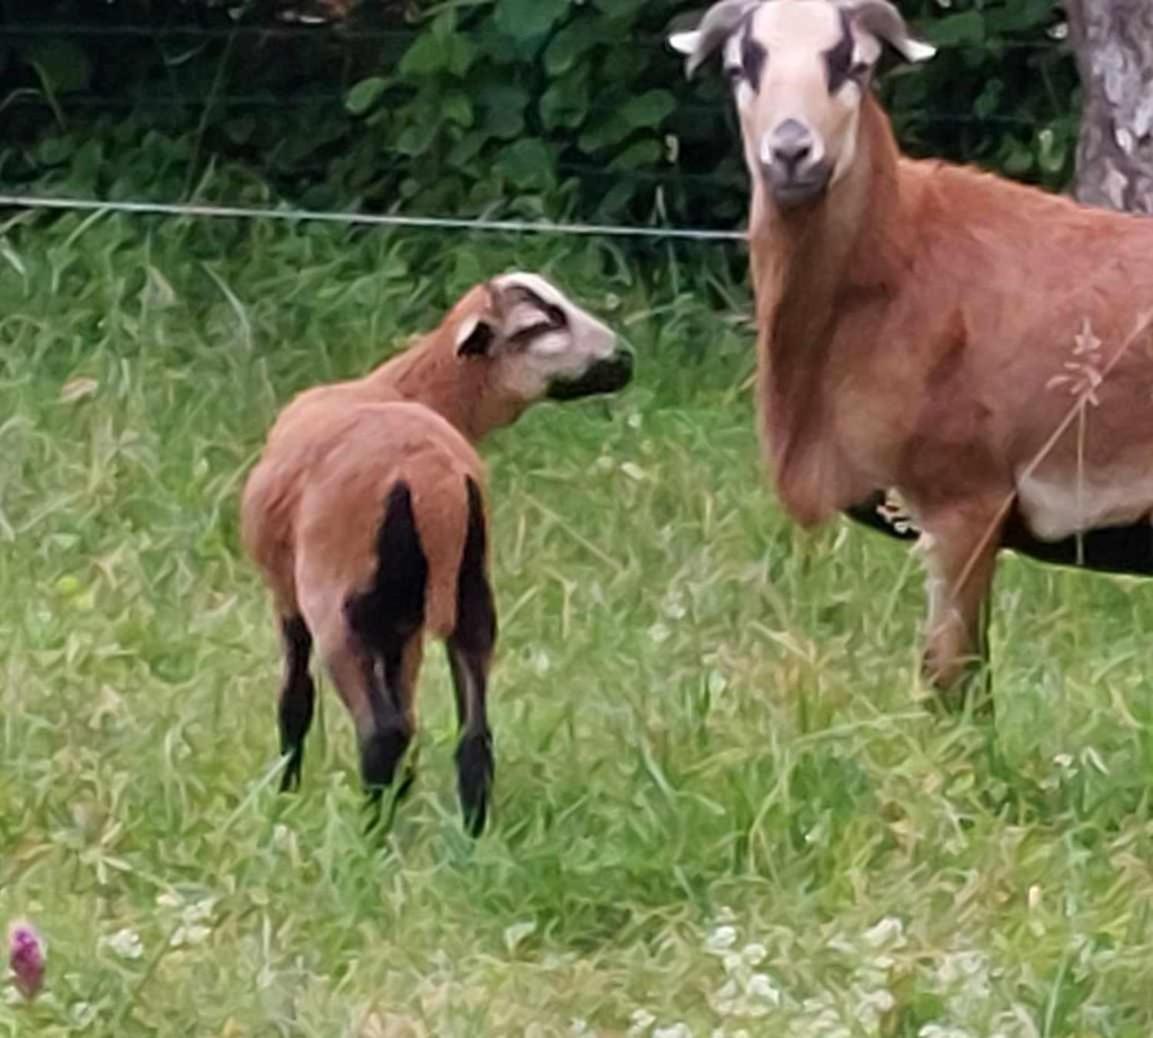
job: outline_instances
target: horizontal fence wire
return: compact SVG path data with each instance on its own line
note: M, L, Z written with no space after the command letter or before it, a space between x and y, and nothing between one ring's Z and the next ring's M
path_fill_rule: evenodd
M25 194L0 194L0 207L19 208L27 210L133 214L178 217L328 223L349 226L373 226L416 229L514 234L525 234L714 242L742 242L748 240L745 232L708 229L517 220L497 220L362 213L285 208L249 207L188 203L166 203L131 201L111 201Z

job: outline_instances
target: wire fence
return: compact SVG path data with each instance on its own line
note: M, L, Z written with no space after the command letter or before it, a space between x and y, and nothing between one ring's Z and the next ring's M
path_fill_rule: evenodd
M286 222L315 222L354 226L367 226L450 231L474 231L509 234L543 234L571 236L713 242L744 242L747 237L745 232L690 228L571 223L539 221L446 218L282 208L229 206L188 203L162 203L131 201L108 201L40 195L0 194L0 206L34 210L251 220L272 220Z
M687 226L646 226L601 222L470 218L322 210L304 207L257 207L189 201L156 201L139 199L115 201L72 196L78 192L43 186L52 182L27 179L38 186L23 193L13 191L0 195L0 206L42 211L100 212L158 216L318 222L345 225L513 234L551 234L629 239L728 243L744 241L744 232ZM301 119L319 119L324 111L345 111L348 84L330 81L327 86L293 86L280 93L270 89L234 91L221 79L193 90L185 83L157 83L157 91L102 94L93 89L54 97L47 91L19 90L8 94L0 108L20 109L27 105L49 105L63 127L62 111L105 114L113 121L133 112L166 120L166 113L203 113L197 132L197 159L207 120L249 114L260 120L264 111L298 108ZM337 42L357 41L399 44L402 50L425 34L424 30L345 24L253 24L211 25L193 23L133 24L44 21L2 26L5 37L17 41L81 39L177 41L182 44L249 39L296 39L314 41L327 35ZM593 192L628 183L643 185L643 190L681 189L705 192L740 189L732 171L700 171L678 168L676 161L662 161L650 169L574 161L563 155L556 162L557 173L593 184ZM916 110L896 114L897 125L912 134L939 128L996 126L1037 131L1068 115L1056 112L1051 119L1000 112ZM323 181L327 166L296 155L285 156L268 152L269 174ZM1061 33L1050 33L1049 40L997 40L1000 50L1061 52L1067 48ZM699 120L721 119L728 104L681 102L676 107L681 116ZM417 162L382 155L374 171L399 178L407 167L419 176ZM653 35L630 41L635 47L668 50L666 37ZM593 100L587 103L587 112L606 116L619 108ZM940 49L961 51L990 46L986 43L945 42ZM190 185L183 198L195 195Z

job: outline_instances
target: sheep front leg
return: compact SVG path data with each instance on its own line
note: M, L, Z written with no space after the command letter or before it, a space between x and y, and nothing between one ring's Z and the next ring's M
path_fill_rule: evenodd
M281 627L285 671L279 698L278 713L281 755L287 759L280 786L280 792L294 791L300 787L304 742L313 721L315 698L315 686L309 670L313 636L302 616L282 616Z
M975 712L989 717L993 712L991 677L988 662L988 625L989 603L999 543L998 519L995 512L955 517L950 522L927 522L920 546L928 576L928 615L923 667L924 677L934 686L944 707L957 712L965 708L970 688L979 680Z

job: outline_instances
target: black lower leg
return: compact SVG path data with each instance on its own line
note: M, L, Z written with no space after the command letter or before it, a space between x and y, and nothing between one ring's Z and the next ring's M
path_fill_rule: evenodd
M411 734L404 723L392 723L387 726L379 728L362 737L360 747L362 781L365 787L370 815L369 829L379 823L384 793L393 783L398 765L403 757L411 739Z
M485 726L475 730L466 730L459 741L455 756L458 781L458 792L466 831L473 837L479 836L484 830L487 820L489 795L494 772L491 731Z
M282 633L285 658L285 674L279 698L279 726L281 755L287 757L280 787L282 793L299 788L302 767L304 742L313 720L315 700L315 686L309 671L309 662L312 645L312 637L303 619L299 616L283 620Z
M487 535L480 489L469 479L467 487L469 502L469 523L458 578L458 608L457 625L447 644L461 733L455 757L458 781L458 792L466 829L471 836L479 836L486 824L489 798L494 772L491 734L487 720L487 685L489 666L497 635L496 612L486 569Z

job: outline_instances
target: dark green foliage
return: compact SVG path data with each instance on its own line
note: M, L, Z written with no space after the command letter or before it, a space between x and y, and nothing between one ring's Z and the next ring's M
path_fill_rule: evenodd
M671 21L689 19L704 6L677 0L483 0L479 3L363 3L349 19L313 27L283 22L284 2L226 9L221 3L27 1L4 3L2 176L6 185L102 197L259 203L276 197L312 207L354 206L442 215L516 215L733 226L744 216L745 187L734 122L720 76L706 75L689 84L664 39ZM1051 32L1060 19L1056 0L956 0L946 9L936 0L904 0L902 8L943 51L925 67L891 69L882 87L905 145L913 152L974 161L1059 189L1069 180L1076 129L1075 72L1070 56Z

